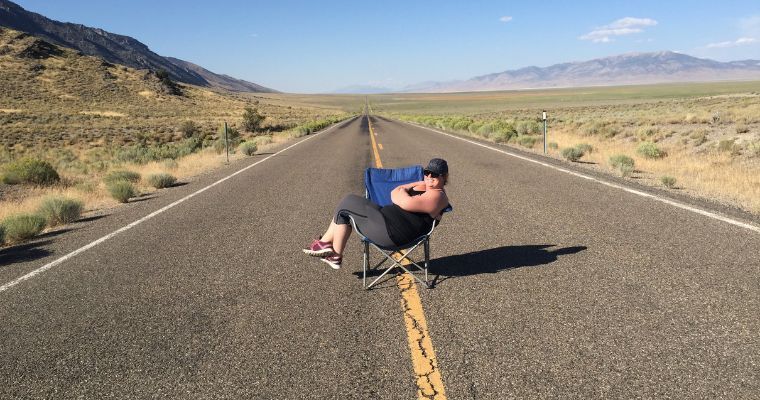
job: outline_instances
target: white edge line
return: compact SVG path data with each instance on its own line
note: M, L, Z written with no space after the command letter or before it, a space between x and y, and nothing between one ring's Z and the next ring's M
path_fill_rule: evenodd
M552 165L547 163L499 149L454 135L421 125L411 123L404 121L399 122L425 129L495 151L526 161L541 165L550 168L578 177L599 183L604 185L658 201L714 219L718 220L759 233L760 233L760 227L716 214L712 212L701 209L669 199L613 183L608 181L602 180L580 173Z
M88 250L106 241L111 238L140 224L178 205L215 186L257 165L320 134L325 133L343 124L344 123L337 123L332 126L320 132L313 134L309 137L287 147L225 177L217 181L151 213L117 230L63 256L51 262L9 282L0 286L0 293L47 270L56 266L75 256Z

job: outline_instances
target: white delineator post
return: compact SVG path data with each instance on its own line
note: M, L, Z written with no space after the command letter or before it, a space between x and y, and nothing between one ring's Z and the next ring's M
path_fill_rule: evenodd
M545 110L542 113L542 117L544 124L544 136L543 140L544 144L544 154L547 154L547 114Z

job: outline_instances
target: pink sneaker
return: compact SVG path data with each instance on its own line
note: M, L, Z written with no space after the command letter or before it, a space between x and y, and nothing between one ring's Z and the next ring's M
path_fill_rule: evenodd
M333 255L334 251L331 243L327 242L322 242L318 239L314 239L308 247L303 249L303 252L309 255L319 257L324 257Z
M340 269L342 262L342 256L338 255L331 255L333 256L329 256L321 258L321 262L322 261L328 264L331 268L336 269L334 270Z

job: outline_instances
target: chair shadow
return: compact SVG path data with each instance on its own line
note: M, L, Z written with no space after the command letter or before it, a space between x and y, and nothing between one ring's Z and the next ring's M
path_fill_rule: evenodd
M53 242L52 240L43 240L10 247L4 249L0 249L0 267L16 263L31 261L48 256L53 253L47 250L38 248L38 247L47 245Z
M548 244L534 245L506 246L434 259L430 260L429 273L434 276L431 280L431 288L449 279L466 276L488 273L496 273L502 271L525 267L531 267L549 264L557 260L559 256L574 254L586 250L587 246L575 246L548 250L555 245ZM386 269L382 267L378 269L371 269L367 271L367 278L378 276ZM358 278L362 278L362 270L354 273ZM379 284L388 281L383 279ZM396 274L389 274L391 278Z
M548 250L555 245L548 244L533 245L507 246L435 259L430 262L429 272L435 276L432 287L446 280L458 277L488 273L496 273L502 271L525 267L531 267L549 264L557 260L559 256L574 254L586 250L587 246L575 246Z

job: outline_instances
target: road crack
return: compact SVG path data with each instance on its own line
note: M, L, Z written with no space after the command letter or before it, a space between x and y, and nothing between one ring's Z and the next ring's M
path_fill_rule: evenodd
M438 367L431 339L429 335L419 296L412 277L407 274L399 274L396 279L402 295L401 303L410 346L419 399L428 399L435 400L446 399L440 371Z

